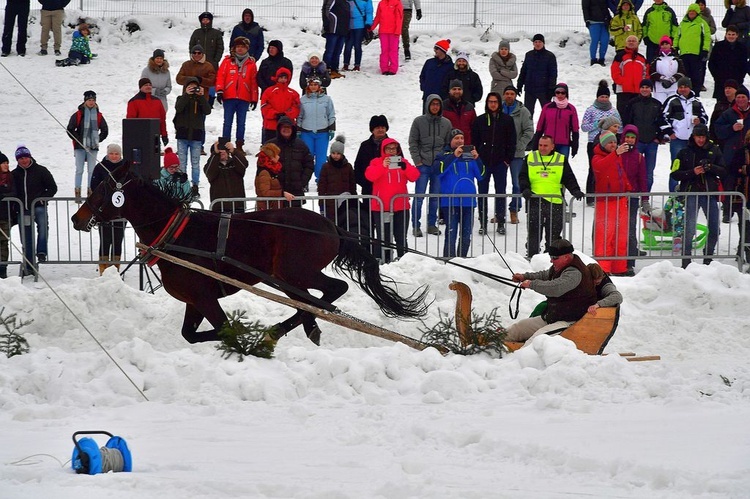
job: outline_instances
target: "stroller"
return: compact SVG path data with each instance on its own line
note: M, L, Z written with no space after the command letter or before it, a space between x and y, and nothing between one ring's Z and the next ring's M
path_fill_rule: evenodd
M675 196L668 198L663 208L654 208L650 214L641 212L641 220L643 225L642 232L641 248L648 251L667 251L679 254L682 249L683 222L684 218L684 204ZM692 249L700 249L705 246L708 234L708 229L706 225L697 223L692 245Z

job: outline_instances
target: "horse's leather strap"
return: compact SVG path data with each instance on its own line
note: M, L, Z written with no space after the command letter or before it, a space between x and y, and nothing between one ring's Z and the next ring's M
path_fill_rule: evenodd
M225 254L226 250L226 245L229 235L229 228L232 214L228 213L222 213L219 222L217 238L217 250L216 254L219 259L223 258Z
M162 231L157 237L149 246L151 248L160 249L174 241L179 237L189 221L190 211L183 206L179 206L172 215ZM160 258L152 255L147 251L141 250L142 257L151 256L146 263L149 267L154 265Z

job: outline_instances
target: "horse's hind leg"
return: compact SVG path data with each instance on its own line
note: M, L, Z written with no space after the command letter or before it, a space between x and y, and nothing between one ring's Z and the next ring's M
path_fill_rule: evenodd
M330 277L320 272L320 280L321 284L314 288L323 292L321 300L331 304L348 290L348 284L344 281ZM302 323L307 337L315 344L320 346L320 341L321 331L316 321L315 315L309 312L302 312Z
M204 304L200 310L191 304L186 304L184 319L182 329L182 335L190 344L194 343L219 340L218 331L227 319L218 302L206 304ZM198 332L197 330L204 318L208 319L214 328L209 330Z

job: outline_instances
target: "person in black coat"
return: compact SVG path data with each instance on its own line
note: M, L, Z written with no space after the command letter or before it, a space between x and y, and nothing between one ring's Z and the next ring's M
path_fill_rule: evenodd
M22 276L32 275L35 271L34 262L35 249L37 261L46 261L47 257L48 221L47 207L45 202L37 203L32 206L32 202L39 198L53 197L57 191L57 186L53 177L49 170L35 161L27 147L21 145L15 150L15 155L18 165L12 172L17 197L23 201L23 210L19 217L19 231L22 231L22 237L24 244L24 255L26 260L22 266ZM37 240L35 246L32 237L32 218L36 224L37 234Z
M373 189L373 185L365 176L365 172L371 161L381 155L381 144L384 139L388 137L387 133L389 126L386 116L382 115L375 115L370 118L369 127L371 133L370 137L361 143L354 163L355 179L356 184L360 186L362 195L372 195ZM364 212L360 216L370 220L370 203L367 198L361 204L361 208ZM368 236L371 236L372 223L367 223ZM369 244L364 245L374 254L374 248L371 248Z
M17 210L17 204L4 201L4 198L12 198L16 197L15 183L9 168L9 161L6 155L0 152L0 279L5 279L7 276L7 264L1 263L9 261L9 246L10 230L12 223L12 219L15 215L14 210Z
M516 152L516 135L515 122L511 116L503 112L501 95L495 92L490 92L487 96L485 103L485 113L475 119L471 128L471 134L472 140L485 167L485 176L478 182L478 194L488 194L490 179L494 179L495 193L501 195L494 200L494 214L498 233L505 234L506 198L502 196L506 193L508 170ZM479 197L479 209L480 233L486 233L488 220L488 197Z
M747 43L748 38L748 34L750 30L750 7L747 6L746 0L724 0L724 5L727 10L721 24L725 29L732 25L737 26L740 39L743 43Z
M267 142L278 146L280 150L279 160L283 166L279 178L285 191L299 198L291 202L291 206L301 207L305 192L314 171L314 159L307 146L301 139L297 138L297 127L288 117L284 116L278 120L276 137Z
M727 101L724 92L724 82L731 79L741 83L750 68L748 60L748 48L739 38L739 29L735 26L730 26L726 31L724 40L717 42L711 52L708 62L708 69L714 79L714 86L713 97L719 101Z
M536 34L533 38L534 49L526 53L517 82L519 95L525 90L524 104L533 116L536 101L538 100L542 106L549 102L554 95L554 91L557 80L557 64L555 55L545 48L545 40L543 34Z
M257 82L260 89L259 95L261 95L265 89L275 84L275 76L278 69L285 66L291 72L289 82L293 73L293 66L291 61L284 56L283 47L283 43L278 40L270 40L267 50L268 56L262 60L258 69L257 78Z
M424 109L424 105L426 100L429 95L436 94L441 95L442 100L448 97L448 93L442 94L446 74L454 69L454 65L453 61L447 53L450 49L450 39L446 39L437 41L434 47L434 56L425 62L419 76L420 88L422 91L422 105L419 109Z
M469 67L469 55L465 52L459 52L456 58L454 68L448 71L444 77L439 95L444 100L450 96L450 89L452 80L460 80L463 85L463 99L474 104L482 99L483 89L481 81L477 73Z

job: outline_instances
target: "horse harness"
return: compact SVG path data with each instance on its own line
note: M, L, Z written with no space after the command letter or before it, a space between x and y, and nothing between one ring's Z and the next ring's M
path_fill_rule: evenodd
M248 273L256 277L266 284L282 292L293 295L302 300L322 309L333 312L339 310L334 305L319 298L303 290L291 285L264 272L226 255L226 249L232 217L232 213L221 213L217 233L217 246L216 251L211 252L173 244L179 237L189 223L191 210L186 205L181 205L175 211L159 235L149 246L147 250L141 250L141 262L146 264L151 268L160 258L152 254L152 250L181 253L211 259L214 264L214 270L218 272L218 262L225 263ZM223 284L220 280L219 284L223 296L229 295Z

